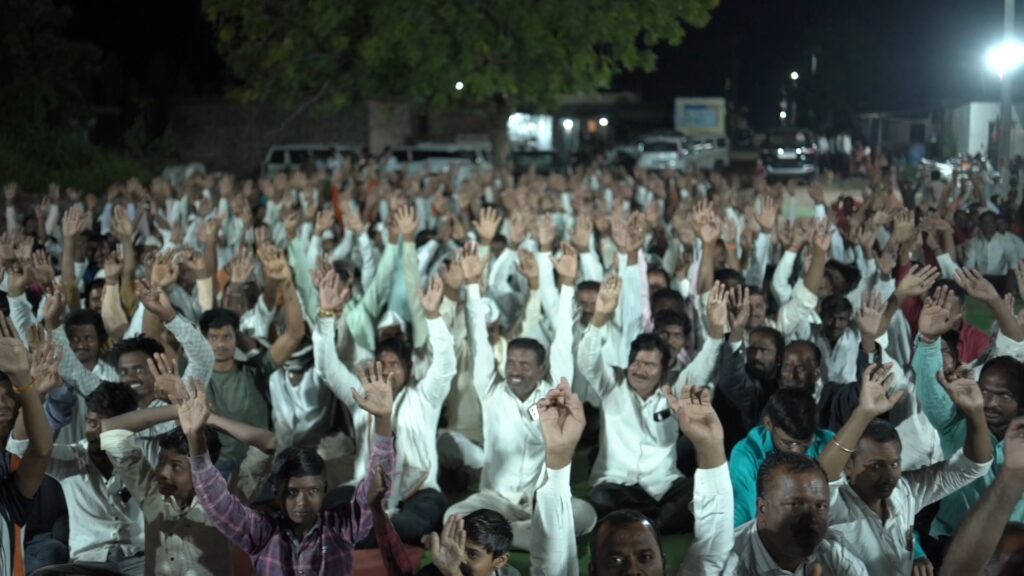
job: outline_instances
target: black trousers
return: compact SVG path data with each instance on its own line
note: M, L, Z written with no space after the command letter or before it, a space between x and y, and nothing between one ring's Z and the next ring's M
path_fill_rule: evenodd
M664 496L657 501L638 485L629 486L609 483L600 484L594 487L590 495L590 501L600 518L615 510L624 509L637 510L646 516L664 533L679 533L692 531L694 519L689 509L693 494L693 478L682 478L675 481Z

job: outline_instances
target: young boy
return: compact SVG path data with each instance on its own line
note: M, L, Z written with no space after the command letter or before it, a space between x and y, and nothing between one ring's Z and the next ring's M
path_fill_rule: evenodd
M421 569L416 575L421 576L447 575L443 567L448 557L455 557L458 553L461 573L473 576L504 576L516 573L515 569L507 566L512 543L512 529L510 523L498 512L487 509L480 509L462 518L457 515L451 516L447 522L441 535L434 533L424 537L423 545L432 552L434 563ZM459 543L463 543L460 550Z
M113 463L115 472L139 504L145 521L145 574L210 576L231 575L233 571L233 555L225 552L231 548L229 542L212 524L196 498L193 484L188 439L179 427L159 437L159 461L154 469L137 447L136 432L177 417L177 408L173 406L139 410L104 421L100 439L102 448ZM269 474L274 445L274 433L211 415L211 423L242 441L256 444L260 450L251 450L242 465L247 474L263 478ZM204 434L211 461L215 464L221 451L220 436L211 428L206 428ZM252 493L244 493L242 498L251 499Z

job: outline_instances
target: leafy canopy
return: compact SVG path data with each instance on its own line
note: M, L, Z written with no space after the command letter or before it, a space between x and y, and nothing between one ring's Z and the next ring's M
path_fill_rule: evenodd
M238 82L236 95L244 101L271 101L287 106L340 107L360 97L401 96L444 107L466 104L537 107L551 106L561 94L582 93L608 87L614 75L622 71L655 69L654 46L664 43L677 46L685 36L685 26L704 27L719 0L346 0L204 0L204 12L216 29L218 48ZM454 87L460 80L466 87L459 93Z

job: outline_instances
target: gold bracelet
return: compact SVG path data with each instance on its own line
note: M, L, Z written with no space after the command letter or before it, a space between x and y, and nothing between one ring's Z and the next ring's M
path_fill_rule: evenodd
M833 444L838 448L848 454L853 454L854 450L849 449L845 447L840 444L833 438L831 441L832 445Z
M34 388L35 382L33 381L28 384L29 385L23 386L19 386L12 384L12 388L14 392L20 395L24 394L30 391Z
M319 317L324 318L337 318L338 313L335 311L322 308L319 311Z

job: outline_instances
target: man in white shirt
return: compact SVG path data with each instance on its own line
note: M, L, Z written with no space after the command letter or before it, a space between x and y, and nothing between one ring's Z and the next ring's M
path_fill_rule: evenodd
M529 550L531 521L535 492L541 479L545 452L543 439L536 417L537 405L563 378L571 383L574 375L572 352L572 319L573 289L579 264L574 256L563 255L557 267L561 286L554 325L556 330L549 355L540 343L530 338L518 338L508 343L504 379L499 376L494 365L493 350L489 341L480 287L484 266L473 247L467 246L461 262L466 283L470 340L473 351L474 384L483 407L485 460L480 483L481 491L450 507L445 513L445 519L455 514L465 515L480 508L493 509L509 519L513 530L513 548ZM583 534L591 530L597 519L593 508L585 501L572 499L576 533ZM550 355L550 371L547 359Z
M992 465L993 449L986 422L984 398L978 385L966 371L949 383L943 376L942 381L953 402L967 415L968 438L963 448L946 461L924 468L903 473L901 469L901 441L895 429L888 421L874 419L886 412L899 400L902 392L886 398L887 384L877 373L885 369L869 369L864 374L859 405L819 459L830 480L830 539L836 540L859 557L872 574L908 574L914 569L913 530L915 516L925 507L960 489L986 473ZM844 470L847 477L845 483L840 477Z
M392 384L394 395L393 408L397 462L386 509L399 536L407 543L418 543L425 534L440 529L442 514L447 503L438 483L437 425L456 370L456 360L452 338L439 312L443 291L441 279L435 276L428 291L421 296L421 304L426 315L432 361L426 375L418 382L412 382L412 350L404 340L389 339L377 343L376 360ZM321 314L313 337L316 370L334 393L355 414L359 410L353 395L364 393L359 380L339 358L335 346L336 315L345 308L344 287L336 273L331 270L321 281L320 290ZM356 442L361 453L371 441L366 434L372 428L365 424L356 427Z
M60 481L67 503L71 529L69 543L72 564L45 568L34 573L43 576L83 573L140 576L144 573L144 524L141 509L124 484L113 472L113 465L101 448L99 438L103 419L136 410L139 403L128 384L105 382L88 396L86 403L89 410L86 416L86 438L75 444L55 445L48 473ZM14 454L23 454L28 440L19 439L17 430L6 447ZM155 445L147 445L146 449L155 453ZM156 461L156 455L150 454L151 461Z
M612 368L604 362L601 352L605 343L607 325L617 306L622 282L614 276L605 281L599 293L594 316L578 348L577 364L602 400L602 420L599 455L591 475L591 502L601 516L622 508L636 509L650 517L656 527L665 531L682 532L692 526L692 517L688 510L693 485L678 471L676 445L678 431L670 418L669 403L661 388L671 357L668 347L652 334L641 334L632 342L626 377L617 377ZM677 394L687 382L706 387L716 366L726 320L726 290L723 284L715 283L708 306L708 336L694 361L679 376L673 386Z
M979 226L979 234L968 241L965 250L964 267L976 269L986 276L1001 276L1007 274L1011 266L1015 265L1016 245L1005 235L999 233L997 227L997 215L992 212L986 212L981 215Z

